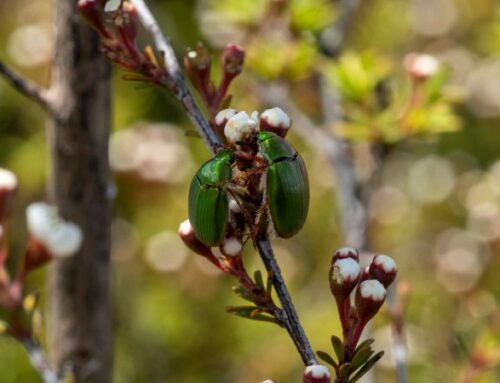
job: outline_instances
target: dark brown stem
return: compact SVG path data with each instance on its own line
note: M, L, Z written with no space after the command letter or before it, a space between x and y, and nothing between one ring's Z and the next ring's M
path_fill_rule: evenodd
M34 82L24 77L20 74L8 67L0 60L0 73L10 84L14 88L24 95L37 103L44 109L49 112L53 114L55 112L49 99L48 95L47 90L41 87Z
M175 86L174 92L185 108L188 115L197 128L209 147L214 152L223 145L220 139L211 127L194 100L187 86L169 39L164 36L151 12L143 0L130 0L135 6L144 26L153 36L157 49L164 54L165 67ZM278 320L283 321L306 366L318 362L301 325L275 258L269 240L265 238L257 241L257 246L268 272L272 275L273 283L283 307L283 318Z
M84 242L80 251L72 257L55 261L51 269L49 284L51 289L49 328L51 350L56 369L59 373L69 367L74 371L76 383L110 383L112 374L112 336L110 278L110 246L111 202L108 157L108 141L110 130L110 66L107 59L101 54L99 38L89 26L78 17L77 0L54 0L55 26L55 56L52 76L51 95L59 115L58 119L52 119L49 129L49 140L52 162L49 193L64 218L78 224L83 231Z
M188 116L206 142L210 149L214 153L223 145L221 140L211 127L209 123L201 111L193 97L188 87L178 61L176 57L170 41L163 33L153 15L143 0L130 0L136 8L142 23L146 30L152 35L158 50L164 57L164 62L165 68L169 76L172 80L171 89L184 108Z
M283 307L285 318L285 326L295 345L305 365L312 365L318 363L315 355L300 322L284 280L282 276L280 268L277 262L270 242L268 238L261 238L256 241L256 246L268 272L272 279L273 285L280 301Z

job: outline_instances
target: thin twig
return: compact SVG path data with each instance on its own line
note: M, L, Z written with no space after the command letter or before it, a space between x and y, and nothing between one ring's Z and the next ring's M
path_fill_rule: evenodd
M310 365L317 364L317 360L310 344L301 325L296 311L285 283L281 274L281 271L277 262L270 242L268 238L264 238L256 241L257 248L268 272L271 276L277 295L281 302L286 319L285 326L303 360L305 365Z
M155 18L143 0L131 0L135 7L145 28L153 37L156 46L159 52L163 53L165 69L173 81L172 89L176 97L184 107L189 118L199 131L206 143L214 153L222 146L222 142L219 137L214 131L198 106L191 92L188 87L172 46L170 39L165 36L161 30Z
M32 365L37 371L42 378L44 383L62 383L48 361L46 356L42 349L31 339L27 339L22 342L27 351Z
M175 83L174 92L183 105L188 115L197 128L209 147L214 153L222 144L221 140L213 130L196 103L187 85L169 39L163 34L151 12L143 0L131 0L137 10L143 25L153 36L157 49L164 54L165 67L169 75ZM260 254L268 271L273 277L273 285L276 290L283 309L283 321L306 366L317 363L314 353L301 325L275 258L268 238L264 238L256 243Z
M404 331L404 315L405 311L404 307L407 303L402 301L403 297L397 293L398 286L395 281L391 287L387 290L387 299L388 311L391 322L392 332L393 353L394 357L397 380L398 383L408 383L408 375L406 365L406 359L407 349Z
M50 113L53 113L53 108L48 96L47 90L39 86L39 85L16 72L7 66L0 60L0 73L11 85L14 88L27 97L39 104L42 108Z
M342 45L345 39L345 36L350 25L354 14L360 4L361 0L340 0L339 3L340 13L339 17L335 23L323 32L320 42L320 46L323 53L331 57L337 57L342 49Z

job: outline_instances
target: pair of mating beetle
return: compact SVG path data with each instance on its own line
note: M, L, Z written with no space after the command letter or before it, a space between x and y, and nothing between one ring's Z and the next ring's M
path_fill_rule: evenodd
M287 141L275 133L268 131L255 131L249 140L255 142L258 148L258 152L266 160L265 181L261 207L268 207L274 229L278 236L288 238L297 233L302 227L307 216L309 205L309 188L307 172L303 159ZM198 239L206 245L212 247L221 245L225 237L226 228L229 218L229 204L230 196L228 188L232 180L236 151L226 148L217 153L214 157L202 165L192 180L189 193L189 219Z

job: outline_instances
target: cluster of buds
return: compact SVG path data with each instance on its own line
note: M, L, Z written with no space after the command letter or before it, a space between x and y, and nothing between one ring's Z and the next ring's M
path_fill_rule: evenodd
M200 94L212 117L222 107L230 103L231 97L227 92L232 81L242 72L245 56L244 49L235 44L228 44L223 50L220 57L221 65L221 79L217 88L211 78L211 70L212 60L207 48L200 41L194 49L188 49L185 54L184 59L184 67L191 82L196 89Z
M377 314L386 299L386 290L395 280L397 273L397 266L393 259L385 255L376 255L369 266L363 271L359 264L359 252L353 248L340 248L333 253L332 262L329 274L330 289L336 301L343 332L343 341L331 339L333 344L337 343L336 352L339 360L334 366L339 373L343 364L351 363L357 358L359 351L358 343L363 330L371 319ZM374 352L368 347L364 347L367 358ZM378 353L374 358L379 358L383 355ZM365 363L371 362L366 358Z
M272 132L284 138L287 134L291 126L292 122L289 116L279 107L265 110L261 115L255 111L249 115L244 111L237 112L235 109L225 109L219 112L215 117L214 124L217 131L222 131L228 144L234 146L246 141L254 134L259 131L267 131Z
M125 69L134 72L134 75L123 76L125 79L150 82L163 85L170 89L174 90L174 82L163 67L150 46L139 48L137 44L137 38L139 30L139 16L133 4L125 0L121 1L118 9L106 11L105 6L108 0L78 0L78 8L81 15L100 35L102 44L101 49L108 58Z
M26 320L26 311L32 311L33 305L25 303L24 286L25 278L31 272L55 258L68 257L77 252L81 246L83 238L81 229L75 224L63 221L58 215L56 208L44 203L34 203L28 206L26 213L27 224L30 237L27 247L21 259L20 267L12 276L7 267L7 262L9 255L9 250L7 244L7 226L13 198L17 189L17 178L12 172L0 168L0 306L8 311L8 323L3 326L9 334L19 339L29 336L30 330L29 321Z
M281 318L277 314L279 310L275 304L271 296L271 287L270 280L265 284L260 273L256 271L254 279L249 276L243 262L242 252L243 248L242 235L236 225L244 225L243 217L239 216L242 211L233 199L230 203L230 215L234 218L229 221L227 232L228 234L223 242L219 247L220 253L219 257L215 255L213 249L206 245L198 239L192 226L188 219L181 223L179 229L179 236L186 246L195 253L205 258L223 272L232 276L238 281L240 286L233 288L234 292L247 301L253 302L256 306L229 307L227 311L242 317L275 323L282 326Z

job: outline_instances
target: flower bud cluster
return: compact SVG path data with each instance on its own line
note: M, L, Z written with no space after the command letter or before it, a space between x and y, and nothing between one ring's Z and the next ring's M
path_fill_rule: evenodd
M223 130L225 138L230 145L237 145L246 142L258 131L267 131L275 133L284 138L291 126L291 118L281 109L276 107L265 111L260 115L255 111L250 115L244 111L238 112L233 109L225 109L221 111L215 116L214 123L218 130Z
M23 304L25 296L24 291L25 277L32 271L40 267L55 257L67 257L78 251L82 244L83 237L81 229L75 224L63 221L59 216L55 207L42 203L36 203L29 205L26 211L27 224L30 237L25 253L20 257L20 266L15 274L11 275L6 266L8 258L10 254L8 246L7 235L8 220L13 198L18 186L17 177L12 172L0 168L0 308L8 311L10 320L5 325L5 331L12 336L20 339L31 335L30 321L23 319L30 315L34 305L28 305Z
M242 47L235 44L228 44L223 50L221 54L221 72L222 74L220 82L217 87L211 79L211 68L212 60L207 48L202 43L198 43L195 49L188 49L185 54L184 59L184 67L191 82L200 94L212 117L220 108L229 103L231 96L227 94L231 83L241 72L243 68L245 56L245 52Z
M397 272L397 265L391 257L384 255L376 255L369 266L363 272L359 265L359 252L353 248L340 248L333 253L329 276L330 288L337 304L344 335L344 343L347 352L353 351L365 326L378 312L386 298L386 290L396 278ZM354 307L351 302L351 295L354 291Z

